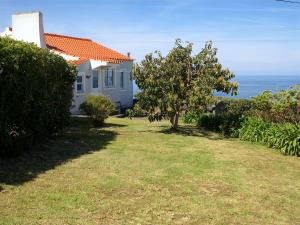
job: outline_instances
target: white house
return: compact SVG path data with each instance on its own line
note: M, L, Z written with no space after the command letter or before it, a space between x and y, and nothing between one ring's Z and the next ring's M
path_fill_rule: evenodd
M113 50L95 42L89 39L67 36L56 34L44 33L43 22L43 17L41 12L31 12L29 13L20 13L12 15L12 26L5 29L0 36L8 36L14 39L33 43L42 48L47 48L51 51L61 56L68 61L72 62L77 66L78 72L77 80L74 86L74 97L73 106L71 110L72 113L79 113L79 106L84 100L86 95L106 95L119 106L124 108L132 106L133 100L133 83L131 79L131 74L133 62L129 55L123 55Z

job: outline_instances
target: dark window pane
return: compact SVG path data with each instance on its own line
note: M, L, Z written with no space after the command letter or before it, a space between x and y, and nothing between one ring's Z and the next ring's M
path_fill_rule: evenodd
M82 91L82 84L77 84L77 91Z
M92 84L93 88L98 88L98 71L93 71L93 82L92 80L93 83Z
M124 88L124 72L121 72L120 75L120 88Z
M105 76L105 87L113 87L114 85L114 70L109 70L107 69Z

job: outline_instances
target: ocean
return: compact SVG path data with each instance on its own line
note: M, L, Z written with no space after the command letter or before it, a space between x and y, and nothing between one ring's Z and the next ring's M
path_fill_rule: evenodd
M234 81L237 81L239 84L239 94L236 96L226 95L221 93L217 93L214 95L219 96L221 96L235 98L243 98L248 99L261 93L266 90L277 92L281 90L285 90L292 86L297 85L295 84L300 84L300 75L287 76L283 76L275 75L277 76L269 75L236 75ZM138 88L134 83L134 93L138 92Z
M239 75L241 76L236 75L235 79L233 79L239 83L239 92L237 96L232 96L219 93L216 94L216 96L223 96L235 98L243 98L248 99L257 95L263 92L264 91L268 91L277 92L281 90L285 90L292 86L297 85L295 84L300 84L300 75L288 76L283 76L275 75L277 76L265 75Z

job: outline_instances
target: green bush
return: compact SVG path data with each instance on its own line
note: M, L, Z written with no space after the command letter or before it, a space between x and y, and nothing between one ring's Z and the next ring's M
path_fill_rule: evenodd
M198 125L210 131L219 132L226 136L237 137L238 135L238 130L241 126L242 120L243 122L243 118L241 115L237 114L226 113L220 114L213 114L209 113L211 114L202 114L198 119Z
M203 114L202 113L191 111L193 112L188 111L190 112L186 112L182 117L182 121L186 124L197 124L199 119Z
M115 106L111 101L110 99L105 96L87 96L85 100L80 106L80 110L87 115L90 116L93 122L94 126L98 127L99 126L103 125L105 119L108 118L111 113L115 110Z
M239 135L240 139L253 142L259 142L265 144L269 147L277 149L282 153L288 155L293 155L300 156L300 125L296 124L286 123L282 124L266 122L260 118L253 118L249 117L242 123L242 127L239 130Z
M126 114L129 118L136 117L143 117L147 115L147 111L143 110L139 104L137 102L132 109L128 109L126 110Z
M234 114L245 115L253 106L253 104L251 100L243 99L235 99L225 98L221 100L225 103L225 113Z
M221 113L217 113L213 114L213 113L191 112L187 112L183 117L183 122L189 124L193 124L195 123L204 128L210 131L221 132L223 135L237 137L238 135L238 130L241 126L241 121L242 123L244 117L251 108L252 104L250 100L240 99L235 99L223 98L219 101L224 104L224 109Z
M273 93L269 91L266 91L259 95L251 99L252 103L252 108L249 114L253 117L257 117L261 118L266 121L270 122L281 123L300 123L300 85L295 85L297 86L292 87L288 90L283 90L277 93Z
M73 86L76 76L76 68L70 65L61 57L52 53L48 50L39 48L33 44L13 40L9 38L0 38L0 131L0 155L13 155L24 151L30 148L33 143L62 129L68 124L73 94Z

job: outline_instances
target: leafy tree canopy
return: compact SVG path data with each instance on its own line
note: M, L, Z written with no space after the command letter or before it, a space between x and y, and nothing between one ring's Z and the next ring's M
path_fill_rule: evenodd
M192 56L192 48L193 44L188 42L185 46L180 39L177 39L174 47L164 58L159 50L147 55L143 60L135 65L133 76L137 84L141 91L138 96L139 103L143 108L149 112L149 118L150 122L164 118L169 118L173 128L176 129L178 125L178 119L181 112L191 110L202 110L209 104L215 102L215 98L213 95L214 91L229 93L233 95L237 94L238 84L230 81L235 75L230 71L222 67L217 58L217 49L212 46L212 42L207 42L204 48L196 55Z

